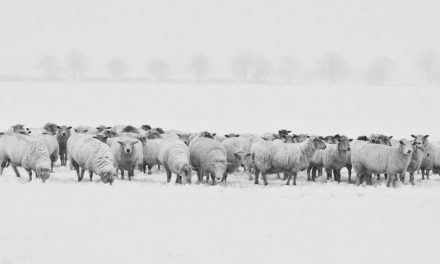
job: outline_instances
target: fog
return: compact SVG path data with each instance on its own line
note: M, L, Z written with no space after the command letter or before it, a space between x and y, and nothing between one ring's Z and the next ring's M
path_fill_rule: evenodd
M229 76L231 59L244 50L264 55L275 63L283 55L290 54L299 60L303 68L313 68L320 57L328 53L337 53L345 57L352 69L364 69L376 56L387 56L397 65L396 78L412 76L420 78L415 68L415 58L419 52L432 49L438 52L440 48L440 3L436 0L403 1L393 0L354 1L335 0L331 1L319 0L306 1L274 0L270 1L254 0L226 0L222 1L200 0L172 1L168 0L154 1L132 0L82 0L70 1L48 0L31 1L17 0L1 0L0 5L0 74L24 74L36 76L41 75L35 66L39 57L49 54L64 61L67 53L75 49L87 55L89 67L88 74L96 76L108 76L106 65L110 58L118 56L127 60L130 65L130 76L142 76L146 74L146 66L152 58L161 58L169 61L173 68L173 75L187 74L185 67L194 54L204 54L212 60L211 76Z

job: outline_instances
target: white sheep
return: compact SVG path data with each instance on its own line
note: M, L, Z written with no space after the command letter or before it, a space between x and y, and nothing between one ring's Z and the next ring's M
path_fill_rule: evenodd
M293 175L293 184L296 185L296 181L297 173L308 168L309 163L315 152L319 149L323 149L326 147L322 137L309 136L304 142L298 143L265 142L259 142L252 145L251 149L252 157L254 162L255 176L255 184L258 184L259 174L261 173L263 178L264 184L267 185L267 174L279 173L284 172L288 173L288 179L286 184L289 185Z
M148 168L148 174L152 174L151 169L152 167L156 165L160 165L159 159L159 155L160 145L162 144L163 140L164 139L146 139L145 144L143 144L143 170L144 174L147 166Z
M429 157L424 157L420 166L420 169L422 173L422 180L424 180L426 175L427 180L428 178L429 180L429 174L431 170L436 171L440 170L440 145L429 141L428 139L429 135L418 135L416 136L412 135L416 144L422 144L425 148L426 152L429 153Z
M42 142L30 136L16 133L5 133L0 139L0 162L1 166L0 171L0 176L2 173L4 168L9 161L17 177L21 177L16 166L21 166L28 172L30 181L32 178L32 171L34 171L37 177L41 178L44 183L50 176L50 170L51 172L49 153Z
M122 179L124 179L124 170L128 170L128 179L131 180L134 175L134 169L142 165L143 161L143 149L141 141L135 138L125 136L120 137L112 138L111 149L113 155L113 159L117 170L121 170Z
M190 151L188 147L182 140L176 136L174 137L167 137L166 139L162 140L159 148L158 157L159 162L163 165L166 171L167 175L167 182L170 182L172 173L176 174L176 183L182 183L182 177L185 177L185 182L190 183L191 181L191 176Z
M409 172L409 176L410 176L409 182L413 185L414 185L414 174L419 170L423 160L426 156L427 159L430 155L426 150L424 145L419 143L415 141L411 141L414 147L414 151L412 155L411 160L407 168L407 172ZM405 173L401 173L400 176L401 181L404 182L405 178Z
M199 182L201 182L205 173L209 173L211 177L212 181L212 185L215 185L216 180L221 180L226 170L227 164L227 160L226 151L224 147L218 142L212 139L203 137L199 137L193 140L192 140L189 146L190 150L190 158L192 167L196 169L198 177Z
M246 162L246 158L251 156L250 150L251 146L250 140L246 138L242 137L231 137L222 141L221 143L226 150L227 156L227 161L228 163L226 171L221 181L226 181L227 175L236 172L238 168Z
M357 175L356 185L360 185L362 179L365 177L367 184L371 184L371 180L366 179L371 177L371 174L380 174L385 173L389 175L387 184L388 188L392 182L395 187L396 175L405 172L411 160L412 154L414 150L413 145L408 140L399 140L400 145L395 147L378 144L366 144L352 150L351 158L353 166Z
M100 176L102 182L111 184L116 176L116 170L113 163L113 157L109 147L105 144L89 135L85 134L74 134L67 140L67 147L68 159L77 172L78 181L82 181L85 171L89 170L90 181L92 181L93 175L94 173Z
M35 128L33 129L29 129L28 131L29 135L41 141L46 147L49 153L50 158L51 162L51 172L53 172L53 168L54 164L58 159L59 155L59 144L56 135L54 135L50 132L44 129Z

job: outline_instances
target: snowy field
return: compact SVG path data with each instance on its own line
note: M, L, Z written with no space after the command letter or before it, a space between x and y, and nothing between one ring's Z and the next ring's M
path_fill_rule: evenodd
M299 175L297 186L287 186L273 174L269 179L269 186L255 185L242 173L229 176L228 183L215 186L204 184L181 185L167 184L164 172L155 170L153 175L136 174L133 182L117 180L112 186L101 184L98 179L76 183L76 172L57 166L49 181L44 184L39 181L28 182L27 174L21 169L23 178L16 178L11 168L6 168L0 180L0 263L196 263L438 263L440 256L438 241L440 237L440 177L436 175L423 182L417 174L415 186L398 184L396 188L387 188L383 182L376 182L374 186L357 187L348 183L345 169L342 184L331 182L327 184L306 182L304 172ZM49 121L64 125L143 124L193 131L208 130L221 133L234 132L249 132L260 133L286 128L299 133L307 132L325 135L339 132L351 136L380 132L400 138L419 133L430 134L433 140L440 140L440 127L436 120L438 109L438 87L393 86L385 87L353 86L334 86L202 85L88 84L0 83L1 97L1 130L7 129L11 124L22 123L30 127L40 126Z

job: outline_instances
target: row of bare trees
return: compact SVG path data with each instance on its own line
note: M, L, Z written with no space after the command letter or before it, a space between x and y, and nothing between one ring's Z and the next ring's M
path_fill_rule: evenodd
M279 60L275 66L272 61L262 55L249 52L242 52L233 58L231 64L231 74L238 82L264 82L276 80L286 83L290 83L297 79L303 70L299 61L290 55L286 55ZM75 50L68 53L63 63L54 56L47 55L38 59L37 68L42 71L42 76L45 80L54 81L70 80L76 82L84 80L87 74L89 64L87 56ZM341 80L347 75L349 62L346 58L338 54L326 54L316 61L316 72L318 76L332 83L336 83ZM379 56L371 61L364 72L365 81L370 84L382 84L388 81L397 67L389 57ZM440 71L437 54L432 50L422 52L417 56L415 66L425 77L428 82L432 83ZM204 55L194 55L188 65L188 71L196 82L202 82L207 80L211 71L211 59ZM172 68L166 60L160 59L152 59L146 67L151 80L158 82L170 81L172 76ZM107 67L108 73L114 81L121 81L125 79L130 69L128 62L120 57L115 57L108 60Z

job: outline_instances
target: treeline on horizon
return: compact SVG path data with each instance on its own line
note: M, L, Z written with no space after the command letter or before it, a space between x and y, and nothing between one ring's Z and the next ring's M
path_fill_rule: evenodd
M370 63L361 70L350 69L350 62L342 55L334 53L325 54L317 60L313 69L305 69L294 56L286 55L274 62L263 55L250 52L242 52L238 54L229 62L229 73L222 77L215 76L213 69L215 61L208 56L200 54L189 57L184 76L174 74L172 62L158 58L152 59L145 64L145 74L136 77L130 76L130 62L122 57L111 57L106 64L106 77L93 76L90 72L90 64L87 55L77 50L72 50L62 59L49 55L40 56L36 61L35 68L39 72L39 77L16 74L5 75L0 73L0 81L35 81L58 82L145 82L168 83L180 82L217 83L268 83L287 84L304 83L314 80L318 80L330 83L340 83L349 80L355 80L359 82L374 85L383 85L391 80L397 69L397 65L389 57L379 56L372 59ZM435 50L426 50L421 52L414 57L414 71L418 71L424 82L430 84L440 82L440 67L439 58Z

